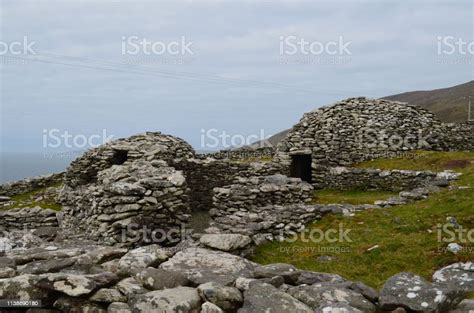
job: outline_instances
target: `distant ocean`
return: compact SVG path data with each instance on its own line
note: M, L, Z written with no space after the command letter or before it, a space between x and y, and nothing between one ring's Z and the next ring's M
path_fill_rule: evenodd
M82 154L82 152L73 151L75 152L59 153L9 153L2 153L0 156L0 183L19 180L28 177L60 172L65 170L71 162Z

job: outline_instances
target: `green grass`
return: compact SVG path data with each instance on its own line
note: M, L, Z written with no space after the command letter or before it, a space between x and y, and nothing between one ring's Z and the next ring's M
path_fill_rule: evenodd
M370 191L352 190L346 191L332 190L326 189L324 190L318 190L314 192L313 197L313 202L316 203L326 204L341 203L345 203L357 205L360 204L373 204L377 200L385 200L391 197L399 195L395 192L379 191Z
M408 158L384 159L378 159L360 164L356 164L355 167L364 168L394 169L415 170L422 170L441 171L449 169L451 170L458 171L466 167L466 163L472 163L469 165L472 165L474 161L474 152L445 152L423 151L414 151L409 154L412 157Z
M443 189L443 191L432 195L427 199L412 204L394 207L389 209L376 209L357 213L352 217L345 217L341 215L328 215L308 226L308 231L318 229L323 230L338 229L341 224L344 230L350 230L349 237L352 242L306 242L301 235L295 242L272 242L258 248L254 261L264 264L279 262L291 263L300 268L315 271L337 273L349 279L361 281L375 288L380 288L389 277L399 272L410 271L429 279L435 270L455 262L474 260L474 243L459 243L466 249L461 253L456 255L442 250L448 243L438 242L438 230L437 225L446 223L446 217L453 216L464 229L474 229L474 189L459 189L455 190ZM451 153L437 152L420 152L418 159L403 159L377 160L358 165L360 167L374 167L386 169L419 169L439 171L452 167L452 163L465 165L453 168L464 175L454 185L474 187L474 152L455 152ZM336 256L335 260L328 262L319 262L316 257L324 255ZM367 250L376 245L380 247L369 251ZM361 196L356 194L355 198L359 200Z
M2 208L6 210L14 208L18 208L33 207L38 206L45 209L51 209L56 211L60 211L63 207L58 203L57 203L55 199L51 198L45 198L36 202L35 198L43 193L46 189L52 187L59 188L63 185L60 181L59 183L52 184L46 187L40 188L26 193L15 195L11 197L12 204Z

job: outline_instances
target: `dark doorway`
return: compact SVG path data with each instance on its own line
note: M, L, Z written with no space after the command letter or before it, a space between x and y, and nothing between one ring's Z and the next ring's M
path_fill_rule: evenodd
M311 183L312 177L311 159L311 155L307 154L308 155L296 155L292 156L292 161L290 171L290 176L300 178L304 181Z
M112 159L110 160L111 164L116 165L120 165L126 162L128 158L128 151L124 150L115 150Z

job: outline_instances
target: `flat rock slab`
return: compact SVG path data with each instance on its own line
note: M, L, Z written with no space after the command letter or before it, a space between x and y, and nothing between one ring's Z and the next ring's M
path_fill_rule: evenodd
M198 292L201 298L216 305L220 308L227 312L234 312L242 305L243 299L241 292L236 287L223 286L214 282L207 282L209 283L202 284L198 286Z
M315 310L322 305L320 304L328 304L334 305L342 303L347 305L349 307L365 312L376 312L376 306L368 300L361 294L349 289L323 284L316 284L314 285L303 285L291 288L287 291L290 295L306 304Z
M170 251L162 248L158 245L154 244L150 245L131 250L123 256L120 260L118 264L120 270L129 273L148 267L154 267L158 265L166 260L172 255Z
M112 303L115 302L125 302L127 301L127 297L122 294L121 292L116 289L114 289L102 288L97 291L89 298L91 301L98 302Z
M470 292L474 292L474 262L467 262L465 263L458 263L452 264L439 270L434 273L433 277L433 281L442 284L450 284L463 290Z
M402 307L417 312L447 312L458 304L467 294L458 291L454 289L444 288L447 287L429 283L419 276L411 273L398 273L390 278L385 284L380 294L379 302L382 310L394 310L395 308Z
M249 289L244 292L244 302L243 307L237 313L271 312L286 313L312 313L315 311L302 302L296 299L284 292L268 284L256 282L251 284Z
M138 282L143 286L148 289L153 290L160 290L170 288L175 288L181 286L186 286L190 285L190 281L188 280L186 275L180 272L174 271L170 271L162 269L148 268L138 273L135 277Z
M6 278L10 278L16 276L16 272L14 268L8 267L3 267L1 268L0 269L0 279Z
M136 296L128 302L133 312L141 312L145 313L154 312L160 313L175 312L198 313L201 308L201 299L196 289L188 287L179 287L175 288L149 292L142 295Z
M80 275L69 273L56 273L40 275L41 279L36 284L37 287L48 290L55 291L65 294L72 297L77 297L91 294L92 292L101 287L112 284L118 281L119 278L114 274L107 272L102 272L102 273L91 275Z
M225 285L232 283L239 277L247 277L252 278L255 264L241 257L224 252L211 250L200 248L189 248L177 253L170 259L160 265L162 269L181 272L187 275L188 279L197 284L200 284L212 281Z
M32 300L43 300L48 298L48 292L35 286L36 282L40 279L35 275L21 275L12 278L0 279L0 299L9 299Z
M74 265L76 261L71 258L64 258L62 259L55 259L35 261L27 264L21 267L18 267L18 272L26 274L40 274L47 273L56 272L67 267Z
M126 278L120 281L116 286L117 289L125 295L130 297L130 296L138 294L142 294L148 292L149 290L143 287L135 278L131 277L130 278Z
M81 275L59 273L55 274L48 274L35 285L43 289L60 292L69 296L76 297L91 294L98 286L96 282Z
M237 234L205 234L200 238L200 242L206 246L216 249L224 251L231 251L241 249L247 247L252 241L250 237L245 235Z

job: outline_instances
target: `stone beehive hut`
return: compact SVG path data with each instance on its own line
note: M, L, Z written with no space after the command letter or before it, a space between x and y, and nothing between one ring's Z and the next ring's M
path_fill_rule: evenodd
M392 101L361 98L350 98L305 114L298 124L293 127L285 139L278 144L275 160L287 167L292 176L300 177L307 181L311 181L315 171L322 167L346 166L366 160L385 156L389 153L394 153L417 149L424 150L440 150L445 148L440 140L444 127L442 123L435 118L434 114L422 108Z
M71 230L75 233L86 234L88 238L105 241L111 244L118 242L137 241L144 239L137 236L138 230L152 231L158 228L164 231L175 228L187 221L190 211L188 203L188 189L184 174L168 164L174 161L194 157L194 151L191 146L179 138L159 133L147 133L114 141L89 151L70 165L65 176L65 186L60 196L63 207L60 218L60 226L66 230ZM150 233L146 236L154 235Z

